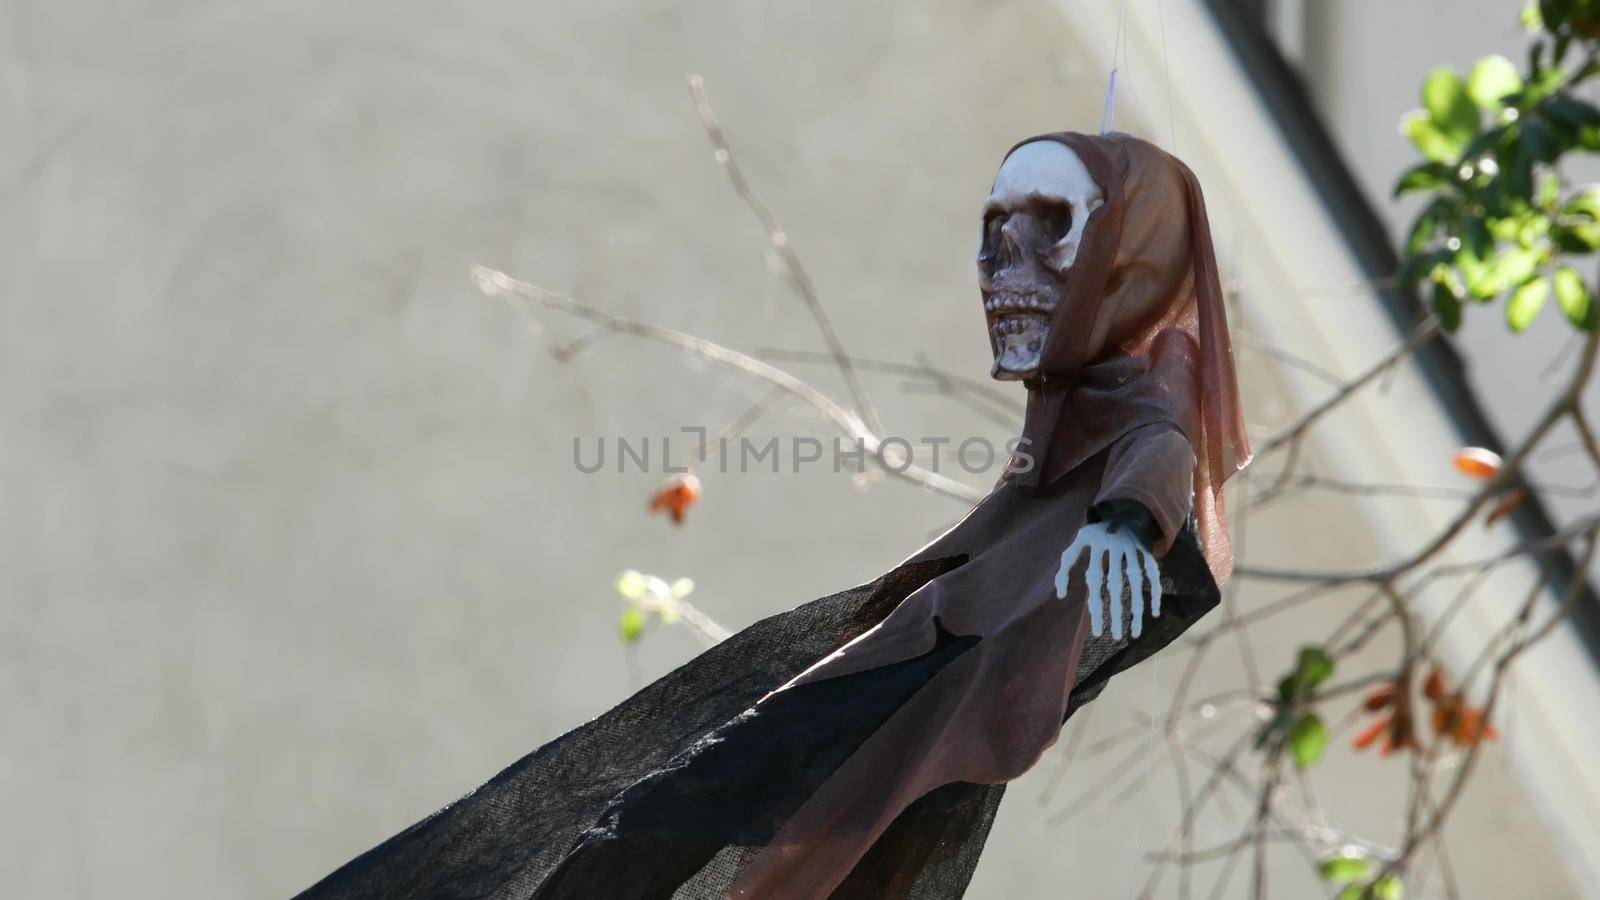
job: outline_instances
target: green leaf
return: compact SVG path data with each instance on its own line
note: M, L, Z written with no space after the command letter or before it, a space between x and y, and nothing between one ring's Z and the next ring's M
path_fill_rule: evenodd
M1410 265L1414 257L1427 247L1437 230L1439 219L1439 202L1436 201L1423 209L1415 219L1408 234L1406 245L1409 257L1405 264Z
M1550 291L1550 282L1544 278L1536 278L1520 286L1513 294L1506 308L1507 323L1514 332L1522 332L1532 323L1545 304Z
M1307 768L1316 762L1322 756L1329 739L1326 727L1318 715L1314 713L1306 713L1297 720L1291 730L1289 738L1291 752L1297 765L1302 768Z
M1564 266L1556 271L1552 279L1558 304L1566 318L1576 327L1585 330L1593 330L1595 326L1595 318L1591 291L1579 273L1570 266Z
M1465 142L1453 139L1438 128L1425 112L1415 111L1402 119L1402 130L1422 155L1429 161L1453 163L1458 157Z
M1561 91L1567 82L1567 75L1564 69L1558 65L1545 68L1527 83L1526 89L1521 94L1520 102L1524 104L1535 104Z
M1538 7L1541 23L1544 28L1552 32L1556 31L1564 24L1571 14L1572 8L1572 0L1539 0Z
M1320 871L1322 878L1336 884L1348 884L1364 878L1369 873L1370 865L1369 860L1357 856L1343 855L1328 859L1321 864Z
M1480 134L1467 144L1462 153L1463 158L1473 159L1484 153L1498 144L1502 138L1511 130L1511 126L1500 125L1491 128Z
M1478 300L1492 299L1505 290L1517 288L1530 279L1537 270L1541 257L1538 251L1517 247L1505 250L1474 272L1468 273L1468 293Z
M1472 100L1483 109L1492 110L1500 106L1503 97L1522 89L1522 81L1515 65L1503 56L1494 55L1483 58L1473 67L1467 78L1466 89Z
M1469 95L1465 84L1457 73L1446 67L1433 69L1425 78L1422 87L1422 101L1434 126L1444 135L1453 141L1458 148L1463 147L1477 134L1481 120L1479 110Z
M1298 671L1300 680L1307 691L1313 690L1334 673L1334 664L1331 658L1321 646L1308 645L1301 648L1298 661Z
M629 606L622 613L619 622L619 632L622 639L626 642L633 642L638 640L642 634L647 620L646 614L641 608L634 606Z
M1337 900L1364 900L1366 893L1364 887L1360 885L1352 885L1343 889L1338 896Z
M1560 141L1550 127L1539 121L1531 119L1521 125L1519 132L1523 147L1530 157L1538 161L1547 163L1555 160L1561 151Z
M1402 900L1404 893L1402 884L1398 876L1392 873L1381 877L1372 885L1371 894L1375 900Z
M1536 250L1542 239L1548 235L1551 229L1551 223L1549 218L1542 214L1531 214L1518 224L1516 231L1515 238L1522 247Z
M1437 163L1422 163L1405 172L1398 181L1394 189L1394 197L1417 191L1434 189L1446 185L1445 167Z
M1584 101L1565 93L1559 93L1546 98L1540 108L1554 120L1576 127L1600 125L1600 109Z
M1561 178L1552 171L1544 177L1541 182L1538 199L1539 205L1542 209L1552 208L1559 201L1561 189ZM1542 214L1538 217L1548 223L1548 217Z
M628 600L636 601L642 598L647 592L647 577L635 570L626 570L617 577L616 586L619 593Z
M1294 704L1300 689L1300 683L1298 673L1291 673L1280 680L1277 687L1280 706L1288 706Z
M1573 197L1563 209L1563 213L1569 215L1583 215L1593 219L1600 220L1600 188L1590 186Z
M1524 144L1514 143L1509 153L1502 156L1503 165L1500 180L1508 196L1514 197L1525 202L1531 200L1533 189L1533 168L1535 160Z
M1563 253L1588 253L1600 248L1600 224L1591 222L1570 226L1558 226L1552 232L1556 244Z
M1434 282L1432 301L1434 309L1447 331L1454 332L1459 328L1462 318L1462 309L1460 299L1444 280Z
M1461 252L1470 256L1473 261L1483 262L1489 259L1494 243L1493 238L1484 220L1480 217L1466 218L1460 225Z
M1537 271L1543 255L1539 251L1526 248L1511 248L1501 253L1495 260L1494 270L1506 289L1520 286L1532 278Z

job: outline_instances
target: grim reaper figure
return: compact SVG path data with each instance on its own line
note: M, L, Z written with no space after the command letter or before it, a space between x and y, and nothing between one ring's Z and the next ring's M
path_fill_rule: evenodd
M1058 133L1027 139L1008 152L983 208L979 280L998 379L1021 381L1029 393L1021 448L994 489L954 527L877 580L758 622L649 686L605 714L532 752L473 792L341 867L301 895L310 898L761 898L959 898L973 873L1006 783L1027 771L1055 741L1067 717L1098 694L1110 677L1162 648L1213 606L1232 565L1222 505L1222 484L1248 457L1223 301L1201 191L1186 165L1132 136Z

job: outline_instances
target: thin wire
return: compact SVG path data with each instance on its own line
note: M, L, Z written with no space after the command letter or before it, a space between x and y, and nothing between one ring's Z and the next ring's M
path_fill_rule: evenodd
M1143 810L1140 816L1136 840L1136 849L1127 896L1133 899L1137 883L1138 866L1143 854L1146 825L1152 813L1150 802L1150 788L1153 777L1153 760L1158 702L1159 668L1159 649L1150 659L1151 676L1150 713L1150 723L1147 744L1145 773L1141 799ZM1175 109L1170 72L1170 58L1166 36L1163 0L1156 0L1162 53L1163 71L1169 116L1169 151L1175 155L1177 151L1175 119ZM1125 16L1126 4L1124 0L1123 12ZM1113 68L1113 90L1115 70Z

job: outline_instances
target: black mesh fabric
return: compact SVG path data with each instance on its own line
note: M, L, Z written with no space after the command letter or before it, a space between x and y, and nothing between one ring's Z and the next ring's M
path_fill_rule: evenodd
M724 898L748 853L764 844L818 785L929 678L979 641L941 629L933 650L902 663L789 688L757 706L755 702L877 623L916 588L964 562L960 557L904 564L876 581L763 620L705 652L596 719L529 754L468 795L349 862L299 896L306 898L605 898ZM900 814L833 893L834 898L956 898L965 893L996 813L1005 786L956 782L930 791ZM1067 715L1095 697L1108 679L1171 641L1217 602L1217 592L1191 529L1186 529L1161 564L1165 598L1161 619L1148 620L1138 641L1097 641L1086 647Z
M1066 718L1098 696L1112 676L1128 669L1167 646L1218 604L1220 594L1204 558L1191 519L1159 565L1163 591L1162 612L1159 618L1145 617L1140 638L1115 640L1109 636L1109 629L1100 637L1088 637L1081 655L1074 686L1069 696ZM1125 584L1121 600L1125 611L1132 608L1131 588Z
M661 769L712 730L730 721L818 660L872 627L916 588L965 560L957 558L903 565L874 582L835 594L757 622L636 693L618 706L529 754L471 793L352 860L300 895L306 898L472 898L531 897L585 831L598 822L613 799L628 786Z

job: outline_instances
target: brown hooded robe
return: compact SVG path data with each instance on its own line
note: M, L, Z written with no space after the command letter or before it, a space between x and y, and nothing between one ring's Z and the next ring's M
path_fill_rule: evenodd
M956 526L877 581L763 620L703 654L595 720L533 752L472 793L347 864L301 895L308 898L383 897L696 898L959 897L970 879L1006 782L1024 773L1055 740L1065 719L1119 672L1168 643L1212 607L1231 565L1222 507L1221 484L1248 457L1220 288L1201 194L1191 172L1171 155L1129 136L1051 135L1077 153L1104 192L1051 323L1038 383L1030 383L1022 453L995 489ZM1164 607L1139 638L1090 637L1080 563L1067 599L1054 596L1061 553L1087 520L1138 509L1160 561Z

